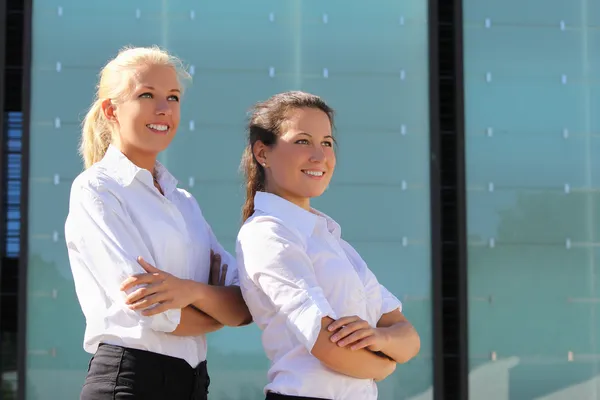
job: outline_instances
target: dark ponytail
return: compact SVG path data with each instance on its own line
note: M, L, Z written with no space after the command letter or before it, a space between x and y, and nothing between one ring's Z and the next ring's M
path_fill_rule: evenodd
M275 95L265 101L255 104L251 110L247 131L247 144L242 157L241 167L244 173L246 189L246 198L242 210L242 222L246 221L254 212L254 198L257 192L265 190L266 182L266 175L264 167L258 163L253 152L254 145L258 140L268 146L276 145L277 137L282 134L282 128L287 118L288 112L293 109L304 108L312 108L319 109L328 115L332 127L334 111L318 96L298 91L291 91Z
M257 192L264 190L264 183L265 179L263 166L257 162L249 146L244 151L242 159L242 163L246 184L246 199L242 209L242 221L246 221L254 212L254 197Z

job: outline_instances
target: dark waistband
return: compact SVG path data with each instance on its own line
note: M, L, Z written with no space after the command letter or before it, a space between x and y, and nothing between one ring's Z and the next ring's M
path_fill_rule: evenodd
M149 351L108 344L104 343L100 343L96 353L120 355L123 354L133 357L138 361L143 363L148 366L152 365L164 369L169 370L170 372L187 374L192 373L197 376L207 376L207 362L205 361L200 362L196 367L192 367L188 362L180 358L175 357Z
M311 397L296 396L290 395L286 395L272 392L268 392L266 396L266 400L329 400L327 399Z

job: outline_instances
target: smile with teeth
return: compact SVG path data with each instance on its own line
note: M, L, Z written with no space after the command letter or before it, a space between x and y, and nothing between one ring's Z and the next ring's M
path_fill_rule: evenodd
M169 126L164 124L148 124L147 127L153 130L161 132L166 132L169 130Z
M324 172L323 171L307 170L302 170L303 173L310 176L318 177L322 177L324 174Z

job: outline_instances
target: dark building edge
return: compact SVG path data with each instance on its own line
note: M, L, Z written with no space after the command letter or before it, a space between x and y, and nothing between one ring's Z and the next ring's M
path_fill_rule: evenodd
M0 198L4 198L6 191L6 185L2 178L4 175L4 169L5 161L3 148L6 140L5 135L5 123L4 119L5 109L4 105L5 87L6 61L5 57L8 25L7 22L7 4L6 0L0 0L0 144L2 148L0 152ZM5 243L4 231L5 223L5 216L4 201L0 202L0 245ZM0 283L2 274L2 267L1 263L5 256L5 246L2 245L0 249Z
M457 212L458 259L456 275L458 279L458 304L459 316L458 320L459 338L459 344L458 355L461 398L468 399L469 395L469 351L468 328L468 251L467 206L466 152L465 107L464 56L464 47L463 0L456 0L454 14L454 29L455 51L454 55L455 69L455 94L456 104L455 108L456 124L456 158L457 180L456 189L457 197L456 214Z
M440 144L439 75L438 24L438 0L428 0L428 39L429 71L429 110L430 122L429 126L430 164L430 221L431 243L431 300L432 324L433 334L432 339L433 357L432 361L433 371L433 386L434 400L444 400L444 394L443 332L442 305L442 271L440 222L441 218L441 199L440 164L439 160Z
M431 241L432 275L433 375L435 400L468 400L468 385L469 361L468 357L467 256L464 100L463 21L462 0L429 0L430 132Z
M4 179L4 167L5 163L4 150L5 139L4 102L4 77L6 69L6 62L5 57L7 33L7 7L6 0L0 0L0 147L0 238L0 291L2 291L2 276L5 253L5 237L4 232L6 211L4 207L4 199L6 191L6 185ZM2 325L2 297L0 292L0 325ZM4 371L3 361L0 357L0 374ZM0 345L3 345L2 331L0 331ZM2 400L3 395L0 390L0 400ZM1 376L0 378L0 384L3 384Z
M20 247L19 272L18 329L19 333L17 366L18 372L18 400L26 400L26 371L27 349L27 293L28 271L28 224L29 187L30 141L31 92L31 69L33 0L23 0L24 11L23 16L23 58L22 81L22 99L23 125L22 148L21 203Z

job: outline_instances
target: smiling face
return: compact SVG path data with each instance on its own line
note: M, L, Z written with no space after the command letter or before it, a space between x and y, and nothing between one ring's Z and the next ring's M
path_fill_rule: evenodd
M104 100L103 109L106 117L115 124L117 133L113 139L113 143L125 154L130 158L153 157L168 147L175 135L180 121L180 86L175 69L169 66L151 65L146 65L137 69L135 74L132 74L131 91L123 98L118 101Z
M306 209L310 208L310 198L317 197L323 194L329 184L335 169L336 161L331 121L326 113L316 108L296 108L289 111L275 144L269 147L260 142L256 143L254 150L256 159L261 163L265 163L266 177L265 190L278 195L295 204Z

